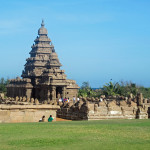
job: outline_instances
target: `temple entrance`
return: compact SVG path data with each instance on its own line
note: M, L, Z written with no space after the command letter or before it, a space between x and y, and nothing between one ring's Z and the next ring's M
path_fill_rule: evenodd
M62 97L62 87L56 87L56 98L58 99Z
M150 107L148 107L148 118L150 118Z
M34 98L35 98L35 88L33 88L32 91L31 97Z

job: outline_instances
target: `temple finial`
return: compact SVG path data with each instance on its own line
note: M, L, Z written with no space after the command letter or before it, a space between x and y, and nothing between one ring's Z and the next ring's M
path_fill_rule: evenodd
M44 19L42 19L41 27L42 26L43 28L45 24L44 23Z

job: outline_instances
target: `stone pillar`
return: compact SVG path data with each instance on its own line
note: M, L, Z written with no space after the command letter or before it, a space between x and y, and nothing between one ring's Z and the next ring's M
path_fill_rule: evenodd
M23 88L21 86L20 91L21 94L20 97L23 97Z
M63 87L62 90L62 95L64 99L66 96L65 92L66 94L66 87Z
M31 98L32 89L26 89L26 94L27 98Z
M144 102L146 105L148 100L146 98L145 100L144 98Z
M142 93L139 93L137 96L137 102L138 106L139 106L143 104L143 97Z
M20 97L21 96L20 91L21 88L18 87L17 90L17 95L16 96Z
M11 97L15 97L16 93L16 87L14 87L13 92L13 96Z
M54 86L52 86L52 100L56 100L56 87Z
M47 99L50 100L50 89L48 87L47 94Z
M45 88L41 88L43 90L42 95L40 95L40 90L39 87L37 87L35 88L35 98L42 99L42 98L46 97L46 94L43 93L45 92ZM44 96L43 95L44 95Z

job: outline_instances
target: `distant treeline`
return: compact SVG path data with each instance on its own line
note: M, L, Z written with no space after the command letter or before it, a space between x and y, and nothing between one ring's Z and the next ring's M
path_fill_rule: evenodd
M108 84L107 82L103 87L103 88L96 89L92 89L89 84L88 82L83 82L83 83L80 89L79 90L78 96L87 97L99 97L101 95L111 96L118 95L128 97L130 94L131 93L135 96L139 93L143 93L143 96L146 98L150 98L150 88L146 88L143 86L138 86L134 83L130 82L122 82L124 81L113 83L111 80Z
M146 98L150 98L150 88L147 88L143 86L138 86L134 83L130 82L122 82L124 81L113 83L111 80L110 82L105 84L103 87L103 88L96 89L92 89L89 84L88 82L83 82L81 88L79 89L78 96L87 97L100 97L101 95L112 96L117 95L124 96L128 97L130 94L131 92L135 97L137 94L138 93L143 93L143 96ZM0 92L4 92L5 93L7 92L7 88L5 87L9 84L9 80L7 79L1 78L0 81Z
M7 92L7 88L5 87L9 84L9 80L7 79L1 78L0 81L0 92L6 93Z

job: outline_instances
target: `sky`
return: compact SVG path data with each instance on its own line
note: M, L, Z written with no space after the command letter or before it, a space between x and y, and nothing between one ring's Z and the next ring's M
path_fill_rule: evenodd
M150 8L150 0L41 0L0 0L0 78L3 77L11 79L21 75L27 58L30 57L29 53L36 37L41 24L42 19L44 19L45 25L48 31L48 35L55 47L56 52L62 65L61 69L65 70L68 79L75 79L77 83L80 87L83 82L89 82L90 86L94 88L100 88L111 80L114 82L124 81L133 82L140 86L150 87Z

